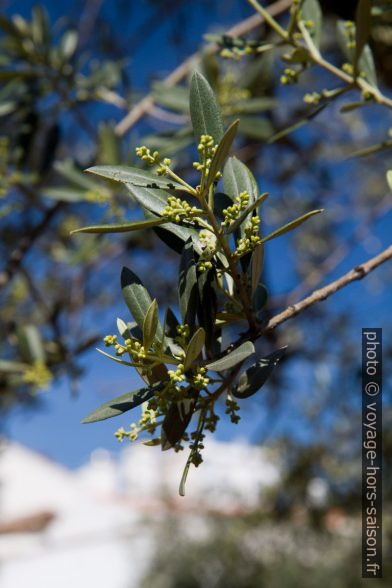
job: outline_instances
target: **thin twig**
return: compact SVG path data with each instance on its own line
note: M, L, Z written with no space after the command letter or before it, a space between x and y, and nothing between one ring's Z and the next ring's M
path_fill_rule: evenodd
M357 266L338 279L334 281L322 288L317 290L299 302L290 306L280 313L271 318L259 333L259 336L264 333L272 330L284 322L296 316L300 313L317 303L326 299L354 281L362 279L371 272L384 263L392 258L392 244L381 253L362 264Z

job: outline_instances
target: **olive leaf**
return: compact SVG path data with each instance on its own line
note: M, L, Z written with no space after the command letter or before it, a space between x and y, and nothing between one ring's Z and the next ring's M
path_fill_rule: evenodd
M313 216L322 212L325 209L318 209L309 212L302 216L294 220L273 232L262 239L262 244L268 241L278 237L294 229Z
M212 185L215 180L217 174L222 168L230 152L232 145L238 129L239 120L235 120L226 131L220 142L212 159L209 170L206 186L207 189Z
M196 390L191 389L187 391L187 395L183 400L176 402L172 402L162 424L161 433L161 445L163 451L169 449L181 440L191 420L193 415L198 394Z
M354 71L359 74L358 69L361 56L366 44L367 44L370 35L371 23L371 8L372 4L371 0L359 0L356 8L355 31L355 37L356 41L355 45L354 62L353 60Z
M255 349L253 343L249 341L242 344L238 347L223 357L217 360L206 365L209 370L218 371L218 372L226 370L233 367L246 359L255 352Z
M229 157L224 168L223 177L224 192L233 200L243 192L247 191L250 197L249 204L252 204L258 196L258 188L257 183L252 173L247 166L235 157Z
M205 331L201 326L193 335L187 346L185 355L184 366L185 373L191 366L193 362L200 354L202 350L205 343Z
M82 422L86 424L100 421L117 416L134 408L147 401L151 398L163 387L163 383L159 383L146 388L142 388L120 396L105 403L84 418Z
M286 352L288 346L285 346L261 359L251 366L241 374L238 384L231 390L234 397L241 398L247 398L253 395L263 386L272 373L274 369Z
M195 259L192 239L190 237L185 244L182 254L180 263L178 287L179 303L182 318L184 324L188 324L192 332L195 319L197 304L197 276Z
M301 7L301 16L302 20L307 21L312 21L313 26L310 32L315 46L319 49L320 45L322 28L322 13L320 5L318 0L304 0Z
M132 315L138 326L142 329L146 315L152 304L152 300L147 290L139 278L128 268L124 267L121 274L121 286L124 299ZM162 326L158 320L155 337L157 341L162 341L163 331Z
M141 187L154 188L152 189L160 188L172 190L184 190L184 186L179 183L145 170L142 170L138 168L123 166L111 166L94 166L84 170L88 173L96 175L118 182L125 184L129 184Z
M194 72L191 79L190 88L190 111L192 124L194 133L197 143L199 143L201 135L211 135L216 143L220 142L224 133L224 128L222 116L214 93L208 82L203 75L198 72Z
M154 299L148 309L143 322L143 345L146 351L150 348L155 336L157 330L158 324L158 305L156 299Z
M158 219L154 220L150 220L136 221L129 223L110 225L103 225L89 226L73 230L70 234L83 233L96 233L100 234L107 233L115 233L128 232L138 230L143 230L149 228L158 226L167 222L169 222L164 219Z

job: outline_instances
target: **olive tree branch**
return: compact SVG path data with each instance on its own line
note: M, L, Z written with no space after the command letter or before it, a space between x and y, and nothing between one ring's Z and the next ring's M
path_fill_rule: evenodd
M295 48L301 47L301 49L305 50L310 61L326 70L346 83L349 87L356 88L368 94L379 104L392 108L392 100L385 96L376 88L360 77L350 75L323 58L318 50L315 46L303 23L298 21L298 27L302 34L304 43L300 43L291 35L281 27L271 14L267 14L267 10L256 0L246 0L281 38L285 42Z
M186 77L189 72L202 57L204 55L213 54L217 52L219 48L215 43L210 43L205 46L202 51L195 52L185 60L166 77L162 82L166 87L170 87L174 86ZM154 97L150 92L136 104L133 107L128 113L115 127L115 131L118 136L122 136L127 132L144 116L150 113L154 106ZM265 21L264 17L258 14L255 14L232 27L224 34L234 36L240 36L252 30ZM293 0L278 0L267 8L267 13L271 16L277 16L291 6Z
M235 342L228 347L223 353L218 356L219 358L224 356L231 352L245 341L254 341L269 331L273 330L281 324L294 317L315 304L326 299L356 280L360 280L384 263L392 258L392 244L381 253L367 261L357 266L339 278L320 289L316 290L310 295L271 318L266 324L260 326L257 332L250 332L245 333ZM232 385L244 362L242 361L232 370L222 383L212 395L212 400L215 401Z
M392 258L392 244L381 253L364 263L360 264L336 280L321 288L315 291L311 294L300 301L286 308L285 310L271 318L259 331L258 336L274 329L284 322L296 316L300 313L317 303L326 299L354 281L362 279L378 267Z

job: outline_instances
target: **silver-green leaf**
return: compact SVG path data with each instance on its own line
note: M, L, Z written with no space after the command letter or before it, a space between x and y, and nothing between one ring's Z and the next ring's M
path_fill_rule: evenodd
M194 133L197 143L199 143L201 134L211 135L216 143L219 143L223 136L224 132L224 128L222 116L214 93L210 85L203 75L198 72L194 72L191 79L190 88L190 111L192 124Z
M255 352L255 349L253 343L249 341L247 341L223 357L217 360L206 365L209 370L218 371L218 372L226 370L231 368L238 364L246 359Z

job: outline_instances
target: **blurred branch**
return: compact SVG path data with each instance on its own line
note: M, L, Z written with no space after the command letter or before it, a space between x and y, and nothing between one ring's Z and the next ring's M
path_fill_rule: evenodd
M39 238L51 221L63 207L65 203L59 202L54 206L47 210L41 221L28 233L21 240L19 245L11 254L3 272L0 275L0 289L6 286L19 268L25 256L29 251L34 242Z
M208 54L213 54L219 50L218 46L214 43L209 43L204 49L193 54L185 60L162 81L165 86L170 87L175 85L184 79L196 62L200 60L203 55ZM118 136L122 136L127 132L144 116L150 112L154 105L154 99L152 94L147 94L142 100L138 102L122 120L115 126L115 131ZM242 21L227 31L225 35L239 36L248 32L260 25L264 20L264 18L256 14ZM276 16L283 12L292 4L292 0L279 0L267 8L268 15Z

